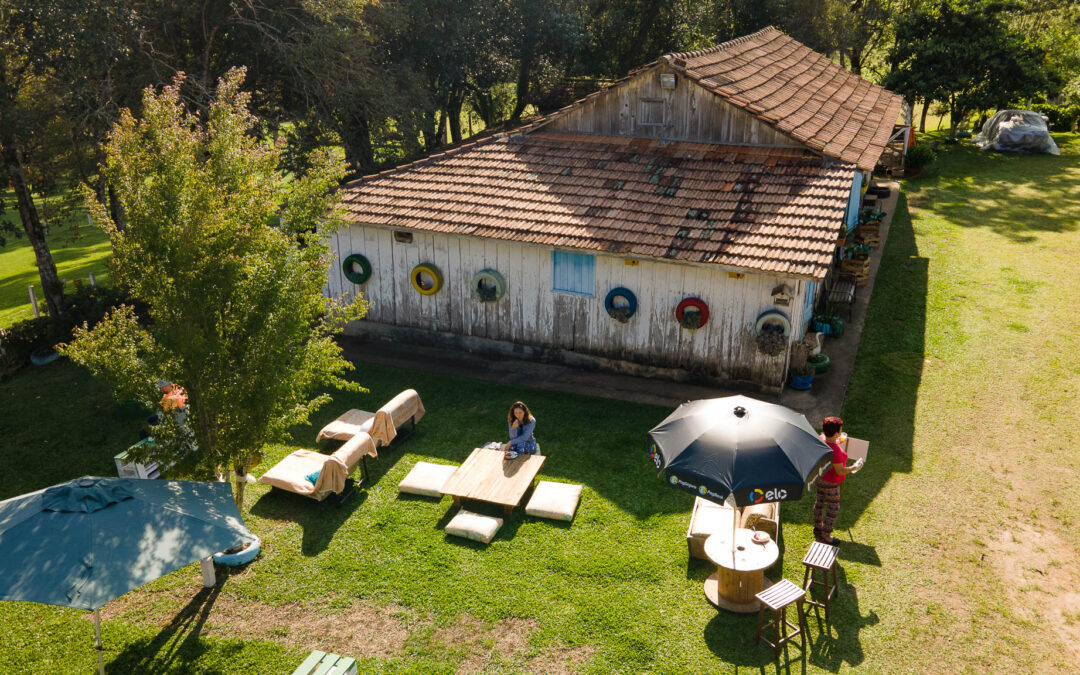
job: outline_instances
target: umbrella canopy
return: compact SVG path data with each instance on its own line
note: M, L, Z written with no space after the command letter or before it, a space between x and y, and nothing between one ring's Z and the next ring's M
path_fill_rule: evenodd
M652 439L651 454L658 472L663 471L672 485L719 503L733 495L736 507L755 503L799 500L805 486L827 468L832 452L803 416L785 407L741 396L723 398L694 401L682 405L648 433Z
M92 610L133 589L211 554L255 539L241 520L228 483L86 477L0 502L0 600L19 600Z

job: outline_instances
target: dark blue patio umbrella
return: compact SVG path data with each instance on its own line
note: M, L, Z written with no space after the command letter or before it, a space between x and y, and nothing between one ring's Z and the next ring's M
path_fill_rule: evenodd
M228 483L85 477L0 502L0 600L28 601L94 611L99 670L104 673L101 649L99 608L108 601L179 568L223 550L254 540L241 518Z
M740 396L686 402L648 433L652 441L650 450L657 472L663 472L671 485L718 503L732 497L737 507L766 502L792 501L800 499L806 486L827 468L832 450L822 441L803 415L782 406Z

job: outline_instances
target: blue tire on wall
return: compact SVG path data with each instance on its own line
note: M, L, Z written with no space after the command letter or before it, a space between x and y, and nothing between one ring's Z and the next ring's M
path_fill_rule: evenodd
M637 311L638 304L636 296L633 292L624 287L615 287L607 295L604 302L605 309L609 315L618 320L625 321L629 320ZM624 307L616 308L614 302L617 297L625 298L628 304ZM625 310L625 312L617 312L617 310Z
M214 563L229 566L237 566L249 563L257 557L261 550L261 541L258 536L255 536L255 540L246 548L236 553L228 554L221 552L213 554Z

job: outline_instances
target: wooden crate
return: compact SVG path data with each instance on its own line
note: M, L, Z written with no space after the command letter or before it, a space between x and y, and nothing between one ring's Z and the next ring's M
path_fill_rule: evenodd
M855 284L858 287L864 286L869 283L870 275L870 260L868 258L863 260L855 259L848 259L841 261L840 268L841 273L850 274L854 276Z
M160 477L160 468L156 462L150 462L145 464L141 464L127 461L129 451L142 445L153 445L152 438L145 438L125 451L115 456L114 459L117 469L118 477L123 478L156 479Z

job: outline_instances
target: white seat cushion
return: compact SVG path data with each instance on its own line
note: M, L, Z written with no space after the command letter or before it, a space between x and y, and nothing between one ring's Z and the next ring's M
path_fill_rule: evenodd
M411 471L399 484L399 491L412 494L433 497L441 497L444 484L457 469L457 465L444 465L418 461Z
M503 519L479 514L462 509L454 517L446 526L445 530L449 534L488 544L494 537L503 524Z
M565 521L572 521L582 493L582 486L556 482L540 481L534 491L532 496L525 509L526 513L531 516Z
M699 502L690 529L690 536L704 538L721 531L728 532L733 531L734 521L734 510L729 507L720 505L698 498Z

